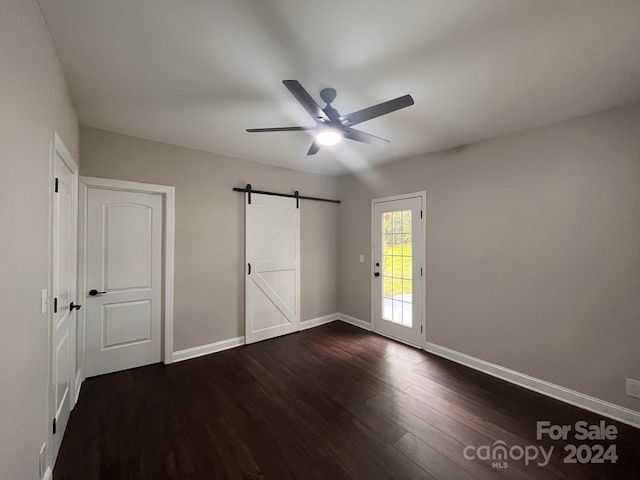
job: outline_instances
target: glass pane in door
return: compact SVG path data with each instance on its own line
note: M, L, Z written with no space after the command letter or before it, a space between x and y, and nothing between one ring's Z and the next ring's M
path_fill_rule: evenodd
M413 326L412 303L412 270L413 266L412 257L412 225L411 210L398 210L400 211L385 212L381 214L382 230L383 260L382 264L383 298L382 318L387 321L406 326L410 328Z

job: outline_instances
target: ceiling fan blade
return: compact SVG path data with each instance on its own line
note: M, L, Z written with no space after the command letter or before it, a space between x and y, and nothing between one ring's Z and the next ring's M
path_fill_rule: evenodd
M351 128L346 128L344 131L344 137L348 139L365 143L378 146L384 146L391 141Z
M311 145L307 153L307 155L314 155L318 152L321 147L322 146L315 141L311 144Z
M282 127L264 128L246 129L247 132L274 132L293 131L297 131L314 130L318 127L314 126L296 126L294 127Z
M341 120L345 126L352 126L389 113L413 105L414 101L410 94L366 108L343 116L342 115Z
M310 95L298 81L294 80L284 80L283 83L292 94L311 116L314 120L318 121L320 120L329 121L329 119L320 107L313 99Z

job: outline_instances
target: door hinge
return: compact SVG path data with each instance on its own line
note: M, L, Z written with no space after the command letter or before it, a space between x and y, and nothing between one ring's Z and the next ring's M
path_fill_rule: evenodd
M57 194L59 190L59 180L57 177L55 179L54 190Z
M423 268L421 267L420 270L420 274L422 278L423 275Z
M423 327L421 324L421 333L423 333Z
M251 265L252 264L248 263L248 275L251 275Z
M421 209L420 213L420 217L422 220L423 216L423 212Z
M56 432L56 420L54 417L53 422L53 433L55 436Z
M54 310L53 308L54 313L57 313L57 298L54 298Z

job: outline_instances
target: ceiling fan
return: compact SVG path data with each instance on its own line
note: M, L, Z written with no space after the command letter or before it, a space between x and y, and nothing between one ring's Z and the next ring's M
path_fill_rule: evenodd
M413 105L414 101L411 95L406 95L342 116L331 104L336 96L336 90L332 88L321 89L320 96L327 106L321 108L299 82L295 80L284 80L283 83L313 119L317 124L313 126L302 126L247 129L247 132L268 132L301 131L316 130L316 136L306 155L315 155L323 145L332 145L338 143L343 137L352 140L373 145L382 146L386 145L390 141L352 128L353 126L400 109Z

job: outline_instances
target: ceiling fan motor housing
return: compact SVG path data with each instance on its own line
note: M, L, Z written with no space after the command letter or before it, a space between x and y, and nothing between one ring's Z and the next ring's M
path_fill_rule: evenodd
M351 128L352 126L414 104L413 97L407 95L342 116L331 104L335 99L338 92L332 88L321 89L320 96L327 106L321 108L299 82L295 80L284 80L283 83L301 105L316 122L316 126L278 127L272 128L247 129L248 132L298 131L311 130L316 130L316 136L307 154L312 156L319 151L321 145L332 145L336 143L343 137L352 140L373 145L383 146L390 142L385 139Z

